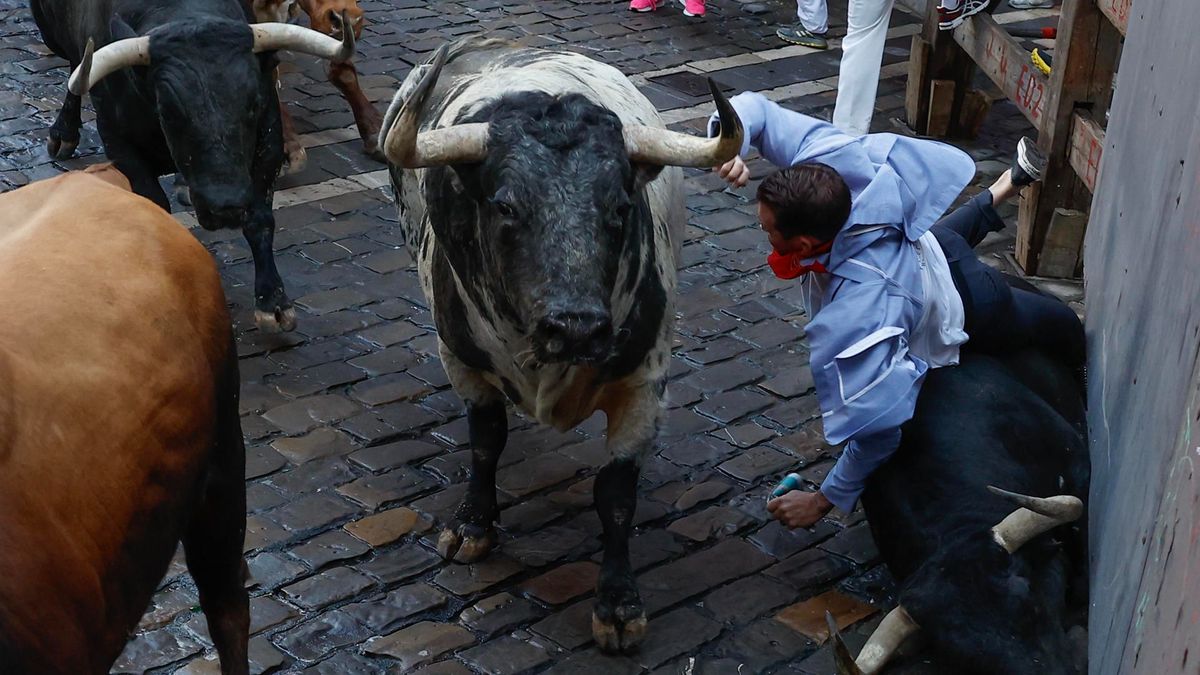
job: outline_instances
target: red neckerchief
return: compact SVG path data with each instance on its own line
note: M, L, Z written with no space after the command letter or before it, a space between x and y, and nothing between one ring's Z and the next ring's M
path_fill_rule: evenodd
M828 241L815 249L802 254L798 252L785 254L781 254L773 250L766 260L776 276L781 279L790 280L812 271L827 273L826 267L819 261L808 263L804 261L829 252L834 242Z

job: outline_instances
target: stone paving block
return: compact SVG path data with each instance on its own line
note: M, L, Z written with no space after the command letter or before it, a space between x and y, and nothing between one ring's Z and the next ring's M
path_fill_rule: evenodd
M350 360L349 364L359 368L370 376L376 376L403 371L417 364L418 360L417 355L403 345L397 345Z
M289 550L290 555L306 564L311 569L316 570L332 562L353 558L363 554L370 550L369 546L342 531L334 530L316 536Z
M350 397L364 404L371 406L377 406L400 401L409 401L420 398L434 390L430 386L406 373L395 373L379 377L371 378L352 387L349 392Z
M839 557L829 555L818 549L808 549L788 558L768 568L764 573L787 584L798 590L814 588L828 583L844 576L850 572L853 566L849 561Z
M694 484L676 498L673 505L677 510L686 511L697 505L717 498L728 492L732 486L722 480L709 480L702 483Z
M337 491L372 510L374 510L387 503L409 499L434 486L433 481L417 470L405 467L401 467L381 474L369 475L338 487Z
M268 629L273 628L299 615L301 611L270 596L258 596L250 598L250 633L255 634Z
M587 599L576 603L534 624L529 628L533 632L548 638L565 649L574 650L592 641L591 626L593 600Z
M448 660L421 668L411 675L474 675L474 673L459 661L453 660Z
M561 605L594 590L599 576L599 566L590 562L572 562L560 566L521 584L520 588L527 595L549 605Z
M447 596L437 589L423 582L418 582L395 589L385 594L347 605L342 608L346 613L378 635L385 634L398 628L409 618L427 611L445 606L447 602Z
M787 398L795 397L813 390L815 386L810 368L798 368L782 373L758 385L771 393Z
M718 431L717 435L726 438L734 445L740 448L747 448L777 436L775 431L753 422L745 422L743 423L724 427Z
M551 657L544 648L529 640L519 640L510 636L502 636L486 643L461 652L457 657L481 672L497 675L513 675L532 671L550 661Z
M178 661L199 653L203 649L200 644L175 628L163 628L138 635L126 645L124 650L113 666L112 673L140 673Z
M398 660L401 671L407 671L435 660L443 655L474 643L474 638L467 630L455 624L450 624L424 621L385 636L372 638L365 643L363 649L366 653L389 656Z
M689 386L706 394L711 394L732 390L755 381L762 376L762 371L755 365L738 360L732 360L699 370L682 380L680 384Z
M679 655L694 652L703 644L717 637L722 631L721 625L690 608L684 607L675 610L650 621L647 628L647 637L632 658L645 668L652 669Z
M506 554L514 558L529 567L541 567L586 549L594 545L591 537L586 531L564 526L549 526L541 529L507 543L504 546Z
M307 610L313 610L356 595L371 587L374 583L370 578L350 568L338 567L321 573L287 586L282 589L292 602Z
M815 645L776 621L764 618L737 629L729 636L721 640L720 644L714 650L716 654L734 656L742 666L743 672L759 673L770 672L772 668L799 658L815 649ZM832 670L824 671L823 675L827 675L836 671Z
M339 427L371 445L393 440L404 434L410 434L425 426L441 421L441 417L429 411L406 402L402 402L372 409L367 412L342 422Z
M410 533L420 533L429 529L431 523L421 515L406 507L398 507L378 513L345 525L344 529L352 535L373 547L384 546Z
M770 441L771 445L787 450L791 454L798 458L798 466L806 466L830 454L830 447L825 444L822 427L818 424L809 424L802 427L793 433L774 438Z
M258 478L273 473L286 465L288 460L270 447L257 447L247 448L246 467L246 479Z
M874 542L871 532L867 524L863 523L847 529L821 544L820 549L848 558L861 565L871 565L879 559L879 554Z
M354 415L361 410L360 406L339 395L325 395L308 397L276 407L261 416L290 435L302 434L324 423L335 422Z
M502 554L494 553L482 561L469 564L449 564L433 577L433 582L456 595L467 596L484 591L523 571L523 565Z
M631 658L625 656L604 654L597 647L573 654L568 658L559 662L544 672L548 675L636 675L644 671L642 667Z
M681 439L670 442L664 446L660 452L661 457L679 465L691 467L710 466L734 456L739 452L738 448L723 440L724 433L719 430L713 435L688 435Z
M284 528L264 515L252 515L247 517L244 546L244 551L252 551L264 548L288 539L290 535Z
M822 520L812 527L790 530L777 521L773 520L746 539L762 550L780 561L803 550L808 549L838 533L839 529L826 520Z
M718 421L722 424L729 424L742 417L756 411L761 410L771 405L774 399L751 390L741 389L716 395L697 405L695 410Z
M437 445L420 441L400 441L367 448L351 454L349 459L356 464L376 473L408 464L417 462L445 451L445 449Z
M718 469L736 479L745 482L753 483L764 477L773 476L792 467L797 463L795 458L766 446L757 446L721 464Z
M302 371L271 379L271 385L283 395L291 397L300 397L318 393L360 380L366 377L362 370L339 361L309 367Z
M324 459L317 459L270 476L265 480L265 484L273 487L293 500L298 495L325 490L353 479L354 474L347 462L338 456Z
M583 469L584 465L564 455L557 453L550 453L515 464L498 472L496 483L497 487L509 495L518 498L549 487L569 479Z
M277 635L272 640L281 649L299 659L309 662L315 661L337 648L362 641L371 633L342 609L322 613L315 618L300 624Z
M876 608L833 590L785 608L773 617L779 622L816 643L823 644L830 636L826 619L826 613L832 614L840 631L876 613Z
M352 439L346 434L340 431L326 427L321 427L301 437L278 438L270 446L293 463L300 464L319 458L348 454L356 449Z
M303 496L295 501L267 513L267 517L289 532L299 532L318 529L331 524L355 513L357 509L344 500L334 495L320 493Z
M154 595L149 606L138 625L139 630L152 630L160 628L169 623L177 616L190 611L191 607L198 605L198 597L193 589L183 585L178 585L160 592Z
M415 544L413 545L403 545L381 552L369 561L355 565L358 569L386 584L390 585L416 576L438 565L443 560L435 553Z
M247 559L251 582L265 589L271 590L298 578L308 572L305 566L276 552L264 552Z
M708 594L701 603L717 621L728 624L742 624L750 621L788 603L795 593L793 589L774 579L761 574L756 574L735 581Z
M344 650L325 660L313 666L302 671L303 675L376 675L381 672L382 666L379 661L350 651Z
M506 591L481 600L462 610L458 621L474 632L482 633L489 638L497 634L527 623L544 615L544 610L525 599L514 596Z
M677 519L668 526L668 531L696 542L703 542L714 537L720 538L728 536L754 523L754 520L736 508L718 505L711 506L696 513Z

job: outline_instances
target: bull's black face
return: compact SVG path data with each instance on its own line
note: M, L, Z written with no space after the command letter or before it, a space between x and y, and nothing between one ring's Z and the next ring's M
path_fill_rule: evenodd
M1009 675L1013 673L1036 673L1048 675L1076 675L1064 626L1065 562L1058 547L1043 540L1033 542L1012 555L995 543L988 532L946 545L904 583L899 599L934 645L940 656L951 662L956 672L985 675Z
M625 154L620 122L614 114L577 95L556 98L543 94L526 93L507 97L477 117L490 120L489 156L482 164L456 167L461 186L474 205L474 219L433 219L451 230L437 233L461 278L466 271L466 284L480 283L502 318L523 328L538 362L603 362L614 350L613 298L620 277L638 273L622 249L653 234L640 186L658 170L633 167ZM479 265L478 274L463 268Z
M281 145L269 143L278 114L266 71L271 65L270 59L253 54L251 34L247 25L228 21L207 21L201 24L173 24L151 33L152 79L161 127L176 167L187 181L200 224L208 229L242 226L254 204L255 185L273 179L282 157Z

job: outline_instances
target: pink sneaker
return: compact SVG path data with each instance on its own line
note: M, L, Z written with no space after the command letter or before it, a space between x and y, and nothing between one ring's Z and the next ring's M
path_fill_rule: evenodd
M642 12L647 12L654 11L657 7L657 0L631 0L629 7L629 11Z
M690 17L702 17L706 14L705 0L682 0L684 6L683 15Z

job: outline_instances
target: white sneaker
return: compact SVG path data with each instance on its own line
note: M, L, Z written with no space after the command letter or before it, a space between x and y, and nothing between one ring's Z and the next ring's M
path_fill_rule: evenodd
M1014 9L1020 9L1051 8L1055 5L1053 0L1009 0L1010 7Z

